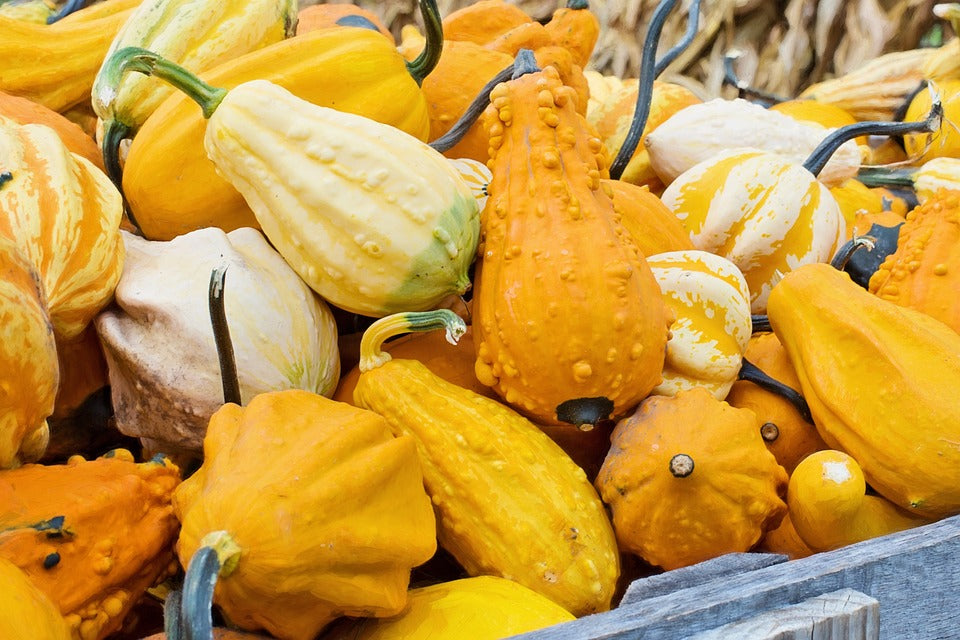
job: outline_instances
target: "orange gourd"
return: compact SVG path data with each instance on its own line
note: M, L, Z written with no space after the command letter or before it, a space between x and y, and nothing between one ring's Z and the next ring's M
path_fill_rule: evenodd
M298 18L296 28L297 35L324 28L333 28L341 26L365 26L369 28L374 28L395 44L394 36L375 13L354 4L344 3L323 3L302 7L298 12Z
M79 126L62 115L34 101L0 91L0 119L6 118L18 124L44 124L54 129L67 148L72 152L81 155L102 170L103 166L102 156L96 143L91 136L82 130Z
M504 0L480 0L451 12L443 18L442 24L445 39L453 41L467 41L482 45L487 43L513 28L532 22L532 18L516 5Z
M640 251L646 257L665 252L692 250L694 246L687 229L671 210L646 186L638 186L624 180L608 180L602 182L611 192L615 208L619 211L621 225Z

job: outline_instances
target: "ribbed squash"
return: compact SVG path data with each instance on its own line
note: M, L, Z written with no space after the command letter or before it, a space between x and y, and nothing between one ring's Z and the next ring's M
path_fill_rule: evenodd
M445 328L453 340L466 330L462 320L447 309L417 314L399 314L379 320L366 330L361 346L361 375L354 393L355 403L383 415L396 435L409 435L416 441L427 489L436 508L440 543L470 575L497 575L511 579L549 598L574 615L609 610L620 568L613 532L603 506L582 469L533 423L500 403L442 380L418 361L393 359L379 347L384 340L403 331Z
M615 530L621 549L638 555L650 563L668 570L690 565L730 552L745 552L755 545L766 531L778 525L787 509L782 497L789 477L760 440L753 411L735 408L714 398L704 387L679 392L676 396L650 396L633 414L618 423L612 435L612 445L595 484L612 511Z
M212 416L204 443L204 463L174 494L174 508L183 525L176 550L190 577L194 561L217 549L219 578L203 571L205 563L198 563L201 582L216 581L214 600L232 625L249 630L265 629L281 640L309 640L338 616L392 616L405 609L411 568L428 560L436 550L435 518L424 486L413 438L393 436L386 421L376 414L297 389L260 394L242 408L228 402ZM184 598L184 607L204 605Z
M365 27L377 30L393 43L395 42L393 35L377 14L354 4L344 3L324 3L305 6L298 10L296 24L296 34L301 35L310 31L326 28L333 28L344 26Z
M429 124L426 98L393 45L378 33L364 29L328 29L304 34L263 48L204 71L203 78L213 86L231 88L249 80L266 79L277 83L308 102L360 115L394 126L422 140L428 140ZM186 96L176 95L163 103L139 131L129 151L124 169L123 188L133 215L146 238L164 240L210 225L228 231L245 226L258 227L257 218L236 188L220 175L202 147L206 122L195 104Z
M9 94L0 91L0 121L6 119L20 125L31 124L42 124L50 127L55 130L63 143L72 152L81 155L99 168L103 170L103 162L101 154L95 141L75 123L65 117L34 101Z
M824 450L812 454L799 463L789 479L788 503L793 525L800 538L815 551L828 551L858 542L929 523L929 520L898 508L881 496L866 494L866 483L863 472L855 459L842 451Z
M492 103L483 116L491 141L493 178L483 219L484 240L475 279L474 327L477 350L476 376L514 407L541 424L589 424L628 411L660 381L666 341L667 315L655 278L622 227L611 190L602 187L608 171L603 145L574 108L572 89L563 86L552 66L499 85L491 95Z
M957 275L960 271L960 191L941 190L907 215L906 221L901 228L896 251L888 256L869 280L869 291L886 300L924 313L943 322L960 333L960 304Z
M782 113L802 122L813 123L829 129L837 128L859 122L850 113L835 105L811 99L794 99L776 103L768 107L771 111ZM857 145L862 145L861 154L868 153L868 139L867 135L856 138Z
M913 181L913 187L921 203L941 189L960 190L960 158L938 157L924 163L917 171Z
M739 374L742 358L751 334L750 295L742 273L734 264L724 258L704 251L688 250L649 255L647 261L661 289L665 301L675 319L670 328L662 382L653 389L653 394L673 396L682 390L703 387L719 400L724 399Z
M63 618L57 608L43 592L39 590L17 566L4 558L0 558L0 591L3 595L0 599L0 635L6 640L71 640L70 632Z
M769 321L792 361L820 435L831 448L843 450L858 461L870 486L896 505L928 518L960 513L960 408L953 398L960 381L960 335L942 322L869 293L851 280L848 275L824 264L806 265L786 275L773 290L768 305ZM852 394L864 400L851 403Z
M752 410L757 417L758 429L767 447L774 455L779 463L790 473L802 459L815 451L828 448L813 424L807 421L794 404L782 396L745 379L734 383L726 399L731 406ZM800 382L785 350L773 332L755 333L749 340L744 355L747 360L776 381L796 391L800 390Z
M476 576L410 590L408 608L400 616L379 620L365 619L345 621L335 625L325 638L329 640L460 640L468 629L471 640L497 640L572 620L574 616L549 599L514 581L494 576Z
M622 180L603 179L604 188L610 190L615 209L620 213L620 222L629 237L644 256L675 251L693 250L694 246L686 227L677 217L646 185L640 186Z
M126 11L112 12L95 19L85 19L79 15L98 6L76 12L74 21L63 20L51 25L32 23L0 15L0 86L0 91L28 98L55 111L62 111L89 98L94 79L113 38L140 0L107 0L104 5L122 5Z
M73 640L99 640L120 629L126 615L148 588L168 576L174 563L173 544L179 526L171 506L171 494L181 479L177 468L164 459L136 464L129 452L120 450L89 462L75 455L66 465L29 465L0 473L0 557L15 563L64 615Z

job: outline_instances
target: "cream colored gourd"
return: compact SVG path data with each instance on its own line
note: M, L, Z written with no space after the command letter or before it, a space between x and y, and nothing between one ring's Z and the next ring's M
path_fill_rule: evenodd
M825 184L793 159L755 149L735 149L722 152L690 168L671 183L661 199L687 227L696 248L725 257L740 269L749 287L752 313L763 313L771 290L782 275L804 264L829 261L845 238L846 228L839 206Z
M645 141L651 164L664 184L668 185L689 169L719 153L737 148L750 147L781 155L797 164L802 163L829 133L828 129L812 123L799 121L785 114L772 111L742 99L726 100L720 98L686 107L675 114L646 136ZM861 154L856 142L848 141L835 152L819 176L820 180L829 186L839 184L856 175L861 165Z
M226 314L239 374L241 396L245 401L262 392L287 389L302 389L331 396L340 377L336 324L329 307L306 286L256 229L244 228L225 233L215 227L184 234L168 242L150 241L124 232L128 259L116 293L116 306L102 313L96 322L107 359L117 426L122 433L147 440L151 448L170 453L200 451L209 418L223 403L221 379L208 305L209 275L214 268L227 264Z
M663 253L648 257L647 261L662 291L666 304L673 312L675 320L670 328L662 381L651 393L658 395L674 395L681 390L703 386L719 400L723 400L738 377L743 355L751 335L750 293L741 271L729 260L705 251L689 250Z

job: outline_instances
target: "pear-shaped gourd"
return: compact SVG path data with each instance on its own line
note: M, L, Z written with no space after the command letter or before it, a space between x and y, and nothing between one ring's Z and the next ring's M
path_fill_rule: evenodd
M182 235L168 242L152 241L124 232L128 258L116 294L116 305L101 314L95 321L106 353L117 425L122 433L147 440L150 448L170 453L199 453L208 420L223 402L221 378L208 307L209 275L212 269L226 263L230 290L225 297L226 312L239 371L241 398L245 401L262 392L285 389L303 389L325 395L333 394L340 373L335 320L327 304L313 293L256 229L242 228L226 233L214 227Z

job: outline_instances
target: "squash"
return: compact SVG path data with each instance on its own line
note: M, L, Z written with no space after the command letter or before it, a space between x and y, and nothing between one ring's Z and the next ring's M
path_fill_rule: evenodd
M541 71L524 74L494 89L484 119L493 152L490 166L493 174L483 218L483 242L476 272L473 310L478 380L491 387L512 406L540 424L591 425L629 410L660 382L666 341L667 315L659 288L644 258L627 238L610 191L602 186L608 170L602 144L574 108L571 89L562 85L557 72L550 66Z
M676 251L694 250L694 246L686 227L677 217L646 185L638 186L624 180L601 179L604 187L610 191L614 206L620 215L620 222L629 237L644 256Z
M927 518L940 517L960 512L960 478L955 477L960 465L960 411L951 391L960 385L960 335L942 322L869 293L843 273L826 264L810 264L788 273L775 287L768 304L769 320L794 366L819 434L830 447L847 452L861 465L868 484L895 505ZM850 403L851 393L882 400Z
M76 124L58 113L36 102L0 91L0 121L6 119L20 125L31 124L43 124L54 129L66 147L72 152L81 155L102 170L103 166L103 160L96 142Z
M574 616L549 599L514 581L495 576L475 576L418 588L410 590L408 608L400 616L377 620L372 619L346 620L332 627L324 640L460 640L468 628L471 640L497 640L573 620Z
M305 6L298 10L296 24L296 35L301 35L318 29L345 26L362 27L371 28L378 31L392 43L396 43L393 35L377 14L354 4L344 3L325 3Z
M134 46L148 49L197 72L279 41L293 34L297 8L296 0L144 0L128 18L113 39L104 58L125 47ZM121 186L122 174L119 161L119 147L123 139L132 137L161 102L174 93L174 88L149 76L129 75L119 79L107 73L102 64L92 86L92 107L103 123L102 143L105 167L116 185Z
M336 324L329 306L309 289L257 229L243 228L227 233L208 227L165 242L154 242L123 232L128 259L116 293L116 305L97 316L96 324L109 366L111 394L117 428L124 434L142 439L151 451L162 451L176 458L199 454L209 418L224 403L208 304L209 274L213 268L227 264L231 291L225 296L228 322L240 373L240 390L243 401L270 390L302 389L328 396L333 394L340 374Z
M442 26L445 39L452 41L467 41L482 45L486 44L512 29L533 22L532 18L518 6L504 0L478 0L448 13L442 20Z
M903 139L904 148L912 163L922 165L933 158L960 158L960 135L949 126L945 126L935 131L905 135ZM924 118L935 101L942 101L945 121L952 123L960 120L960 78L937 82L935 88L931 86L926 90L919 91L910 101L903 118L904 122L915 122Z
M307 33L254 51L204 71L204 78L214 86L231 88L253 79L272 80L308 102L364 116L398 128L422 140L428 140L429 123L426 99L404 60L390 42L377 33L364 29L331 29ZM219 173L203 149L205 120L191 99L178 94L163 103L141 128L130 147L124 167L123 188L133 217L146 238L165 241L187 232L212 225L228 231L244 226L259 227L258 221L241 194ZM409 65L419 74L426 69L419 60Z
M436 528L432 507L424 487L415 443L411 437L393 437L386 421L376 414L302 390L287 390L257 394L244 408L228 402L212 416L204 442L204 462L197 472L179 486L174 495L174 507L182 527L176 550L187 571L186 581L208 586L190 594L185 583L182 618L197 634L210 627L210 595L233 626L246 630L264 629L281 640L309 640L338 616L391 616L405 609L411 568L428 560L436 551Z
M866 484L863 472L855 459L842 451L822 450L812 454L800 462L790 477L788 492L788 503L792 522L801 539L814 551L828 551L869 539L929 523L931 521L898 508L882 497L866 494Z
M7 0L4 2L0 3L0 15L13 18L19 20L40 24L48 24L49 19L52 17L54 7L52 3L48 3L42 0Z
M958 286L955 276L960 268L960 190L941 190L909 213L900 229L896 250L885 258L869 281L868 288L871 293L902 306L920 311L945 323L960 333L960 302L957 295Z
M675 319L670 328L662 381L651 393L659 395L676 395L679 391L702 386L719 400L724 399L739 375L743 355L751 335L750 295L744 278L739 269L727 259L704 251L690 250L650 255L647 261L661 289L665 301Z
M817 552L808 546L797 532L792 522L789 510L784 516L779 526L766 532L758 545L755 549L761 552L782 554L787 556L790 561L810 556Z
M960 159L948 157L935 157L918 166L895 169L880 167L871 167L862 169L859 178L866 184L879 188L885 187L910 189L915 192L917 200L921 203L928 199L941 189L960 190Z
M602 504L583 471L532 422L500 403L442 380L418 361L394 359L380 348L384 340L403 331L444 329L453 341L465 332L463 320L447 309L428 312L397 314L380 319L365 331L361 344L361 375L354 392L354 402L385 417L394 433L415 439L427 489L436 509L439 542L471 576L494 575L509 578L546 597L577 616L609 609L620 570L615 538Z
M0 600L0 635L7 640L71 640L70 632L61 614L45 594L32 584L24 572L11 562L0 556L0 592L3 596Z
M52 25L30 23L0 14L0 33L4 34L0 42L0 91L30 99L58 112L89 99L94 78L113 38L140 0L107 0L104 5L122 5L126 10L112 13L95 19L86 19L80 15L96 6L76 12L74 21L64 20Z
M698 387L669 396L652 396L643 401L635 412L617 423L611 438L612 445L595 483L602 497L612 510L614 526L620 548L666 570L692 565L726 553L747 551L759 541L765 532L777 526L788 509L782 498L789 478L764 445L756 428L756 417L751 410L734 408L716 398L705 388Z
M732 406L752 410L757 417L758 429L768 449L774 454L778 462L790 474L798 463L809 454L828 447L815 428L789 400L748 380L739 380L733 384L725 400ZM794 390L800 389L800 382L785 350L775 334L769 331L755 334L750 338L743 356L768 376Z
M173 545L179 526L171 508L171 494L180 480L179 469L163 458L137 464L129 451L118 450L91 461L74 455L66 465L26 465L0 474L0 557L16 564L62 613L74 639L99 640L120 629L125 617L148 588L167 577L174 567Z

